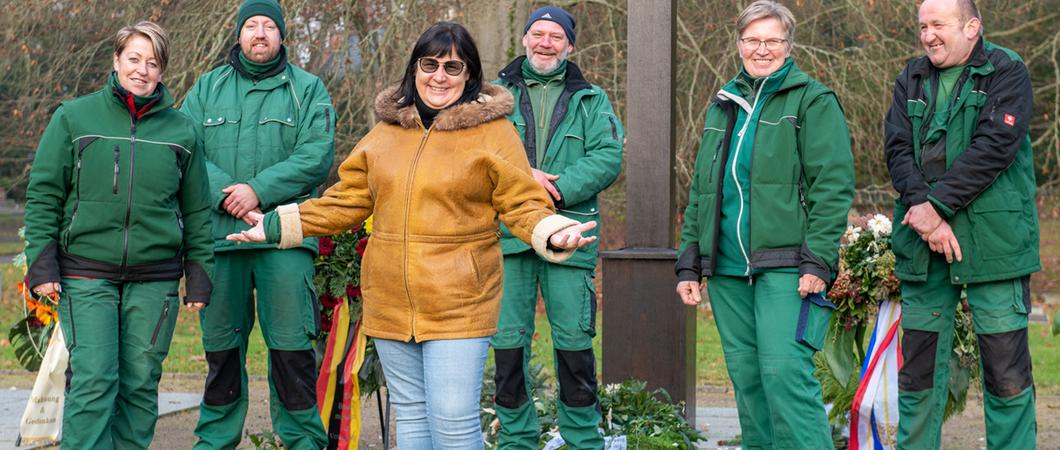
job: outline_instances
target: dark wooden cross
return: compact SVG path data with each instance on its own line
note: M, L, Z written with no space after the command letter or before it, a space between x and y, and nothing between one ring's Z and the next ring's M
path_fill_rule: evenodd
M633 378L646 381L650 389L665 388L674 401L685 401L688 422L695 425L695 309L682 304L675 293L676 279L674 272L676 253L672 246L675 241L675 103L675 50L673 34L675 4L673 0L628 0L626 131L626 249L603 252L603 382L617 383Z

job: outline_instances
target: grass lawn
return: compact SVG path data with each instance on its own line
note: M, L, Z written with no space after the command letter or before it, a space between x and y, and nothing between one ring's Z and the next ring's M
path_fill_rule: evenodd
M177 327L169 356L164 365L164 372L206 374L206 365L202 350L197 315L182 308L177 321ZM713 320L708 313L701 311L697 325L697 384L726 385L728 380L718 334ZM1034 367L1034 377L1038 388L1048 391L1060 391L1060 336L1051 336L1045 324L1032 324L1029 334ZM0 370L20 370L7 339L7 330L22 314L23 308L14 285L23 276L19 269L10 264L0 265L2 276L2 294L0 304ZM537 319L532 362L543 365L547 373L554 374L551 332L546 318L541 314ZM255 327L247 359L249 375L264 376L267 370L267 353L262 340L259 327ZM594 342L598 369L605 369L600 363L602 339L600 329L603 319L597 318L598 337Z
M21 252L24 246L21 241L0 241L0 256L5 255L13 255Z

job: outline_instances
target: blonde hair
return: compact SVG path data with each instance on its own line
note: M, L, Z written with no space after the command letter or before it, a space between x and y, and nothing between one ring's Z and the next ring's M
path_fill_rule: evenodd
M741 36L744 30L753 22L762 19L774 18L778 20L785 29L785 38L789 47L794 44L794 38L796 22L793 14L788 8L774 0L756 0L745 8L739 15L736 23L737 37Z
M168 62L169 52L168 54L169 42L168 33L160 26L150 21L141 21L134 25L122 27L115 36L115 44L114 55L120 55L127 45L130 39L134 36L140 36L145 38L151 42L159 68L160 72L165 72Z

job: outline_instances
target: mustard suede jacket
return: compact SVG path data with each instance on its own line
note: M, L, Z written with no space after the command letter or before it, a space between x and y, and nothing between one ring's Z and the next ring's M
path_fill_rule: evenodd
M265 218L270 241L280 240L280 248L299 245L303 237L328 235L343 232L374 214L373 230L362 262L363 324L367 335L386 339L423 341L491 336L495 331L500 305L503 268L498 225L503 222L518 238L529 243L545 258L559 263L573 252L555 252L546 247L548 236L577 222L555 214L545 190L533 180L523 145L513 125L505 118L513 109L513 96L501 86L484 85L478 100L456 105L439 112L429 130L424 128L414 105L399 107L394 97L396 86L381 92L375 102L376 117L381 121L358 144L339 169L340 180L321 196L298 205L285 205Z

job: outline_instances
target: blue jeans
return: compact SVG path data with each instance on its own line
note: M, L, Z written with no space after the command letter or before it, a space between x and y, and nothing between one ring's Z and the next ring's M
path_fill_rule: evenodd
M374 340L383 368L397 423L397 443L400 450L459 449L483 449L479 415L483 369L487 355L489 336L480 338L436 340L421 343L379 339Z

